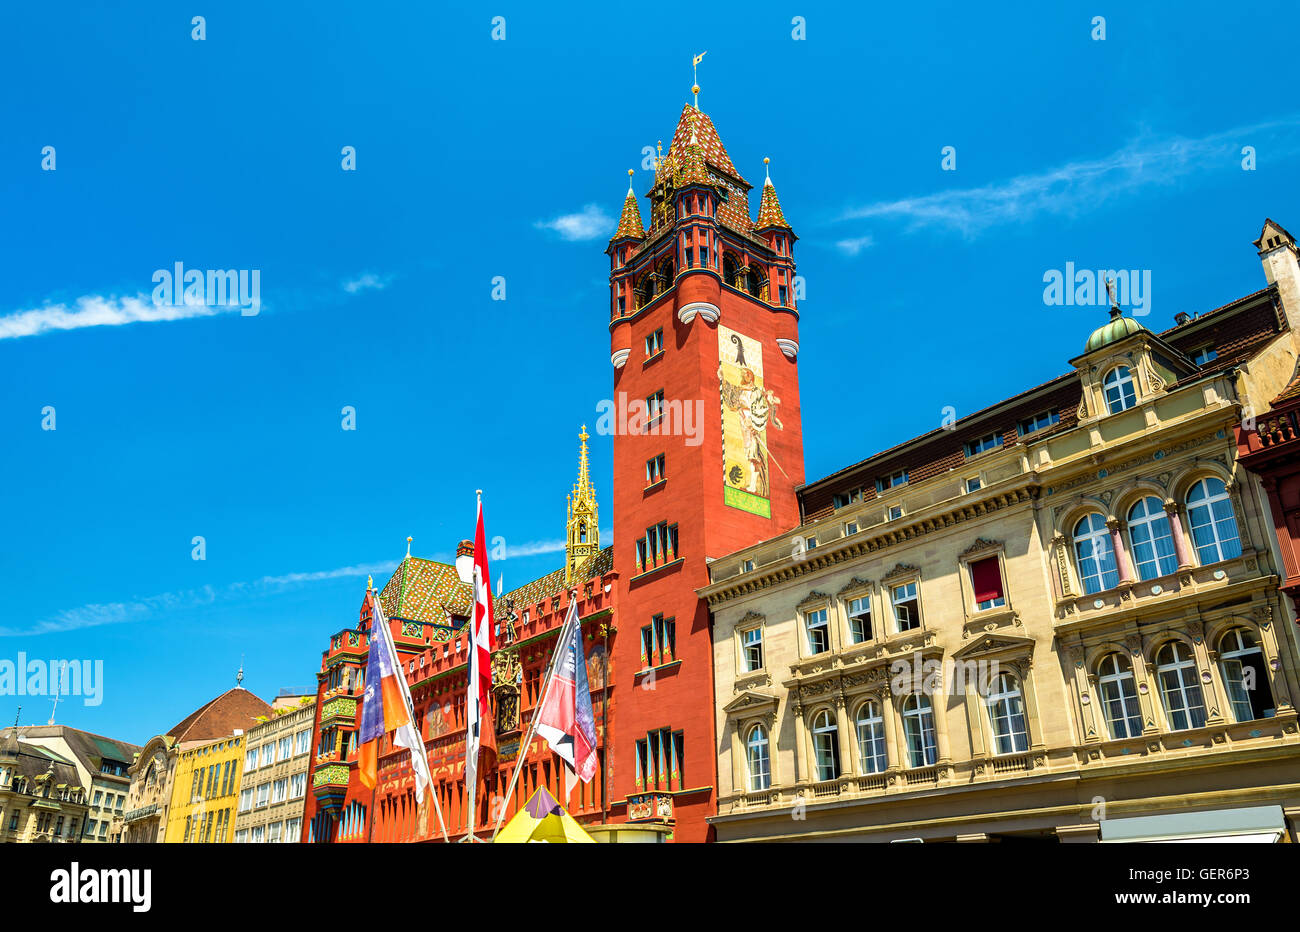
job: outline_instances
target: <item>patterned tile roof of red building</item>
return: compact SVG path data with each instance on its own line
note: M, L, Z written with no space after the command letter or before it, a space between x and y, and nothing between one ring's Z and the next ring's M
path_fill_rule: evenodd
M628 237L643 239L645 235L643 223L639 209L638 200L630 184L628 190L617 227L610 241L611 243L621 238Z
M506 598L511 599L518 610L542 601L565 590L563 567L527 584L504 594L498 601ZM600 578L613 568L613 549L610 545L591 557L577 567L576 575L579 582Z
M255 725L259 716L271 715L271 706L249 691L240 687L231 689L203 705L165 733L178 743L213 740L233 734L235 729L247 730Z
M467 616L473 601L472 589L461 581L455 567L444 563L408 556L403 559L380 593L381 604L387 617L414 621L445 624L449 615Z
M790 229L789 225L786 221L773 184L769 179L765 182L762 192L758 217L755 227L756 230L760 230L775 227Z
M695 137L707 163L738 180L747 187L749 186L733 164L709 116L686 103L679 119L666 158L671 162L690 145L693 128Z

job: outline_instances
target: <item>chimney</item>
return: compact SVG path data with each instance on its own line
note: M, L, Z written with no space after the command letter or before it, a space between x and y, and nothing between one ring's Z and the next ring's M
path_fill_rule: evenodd
M1284 312L1293 331L1300 333L1300 260L1294 238L1279 224L1270 219L1266 219L1260 237L1254 242L1262 262L1266 280L1270 285L1276 284Z

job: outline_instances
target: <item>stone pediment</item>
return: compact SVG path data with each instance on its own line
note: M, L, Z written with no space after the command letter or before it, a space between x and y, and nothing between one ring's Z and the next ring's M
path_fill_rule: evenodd
M734 698L723 706L723 710L729 714L754 711L770 706L774 712L779 703L779 697L765 691L754 689L743 689Z
M841 597L857 591L870 591L874 588L871 580L867 580L854 576L845 585L839 589L837 594Z
M800 610L814 605L830 603L830 595L817 590L813 590L795 607Z
M898 563L894 568L884 575L883 580L888 581L899 577L919 575L919 568L908 564Z
M986 632L973 637L959 649L953 652L952 657L959 660L987 654L1004 653L1032 653L1035 643L1032 638L1002 633L992 633Z

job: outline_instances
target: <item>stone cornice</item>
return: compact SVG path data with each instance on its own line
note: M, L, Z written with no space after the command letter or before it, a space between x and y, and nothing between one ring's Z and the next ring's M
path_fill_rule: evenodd
M1032 502L1037 495L1040 486L1035 476L1029 473L1025 484L977 501L966 502L903 527L892 528L873 535L859 534L806 551L798 558L788 558L739 577L734 577L696 590L698 596L707 599L712 609L734 599L765 590L792 580L971 521L978 520L1003 509ZM801 526L790 533L798 533L804 530Z

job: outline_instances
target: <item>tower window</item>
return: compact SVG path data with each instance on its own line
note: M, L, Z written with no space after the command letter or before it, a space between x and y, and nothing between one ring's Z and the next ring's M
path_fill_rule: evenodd
M664 392L662 389L645 399L647 415L647 427L653 426L663 416L665 396Z
M701 266L706 268L710 266L709 255L709 251L707 245L700 245L700 258Z
M779 292L779 303L784 306L788 304L787 293L787 288L785 285L781 285L778 290Z
M660 454L655 457L646 461L646 478L647 486L653 485L663 480L664 476L664 468L665 458L664 454Z
M651 357L663 351L663 331L661 327L645 338L646 356Z

